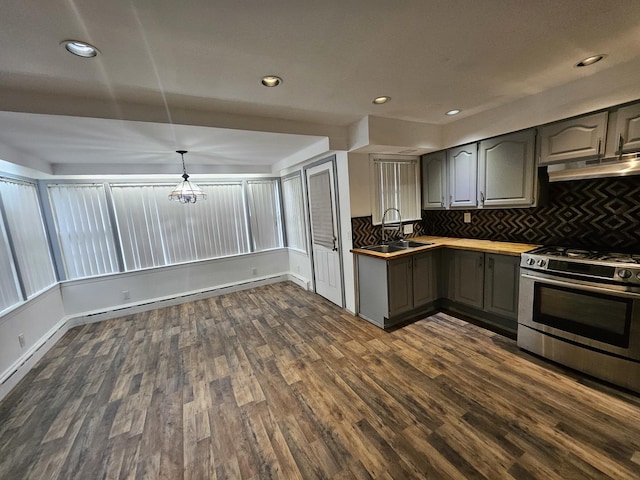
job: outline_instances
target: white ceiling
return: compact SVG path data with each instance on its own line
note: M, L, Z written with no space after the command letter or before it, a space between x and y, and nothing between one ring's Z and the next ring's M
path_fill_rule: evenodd
M102 0L3 0L0 23L0 110L44 115L0 115L0 142L7 152L18 152L38 159L54 173L81 171L110 171L117 165L142 173L152 165L172 165L177 147L193 151L193 165L259 171L316 144L320 139L369 115L439 125L462 121L535 95L539 95L573 83L578 87L563 99L568 104L584 95L579 82L606 71L609 79L619 69L628 78L640 78L640 2L636 0L327 0L320 2L293 0L218 0L214 1ZM97 58L83 59L68 54L59 43L68 38L89 41L103 52ZM596 53L607 53L606 60L584 70L573 67L578 60ZM285 80L280 87L268 89L259 84L264 74L277 74ZM393 97L387 105L375 106L370 101L381 94ZM464 110L457 118L443 115L453 107Z

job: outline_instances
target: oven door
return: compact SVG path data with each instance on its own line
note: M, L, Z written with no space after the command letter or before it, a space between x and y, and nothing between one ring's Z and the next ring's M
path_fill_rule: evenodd
M640 294L628 291L628 287L591 282L522 269L520 282L519 323L539 331L582 345L628 358L640 360Z

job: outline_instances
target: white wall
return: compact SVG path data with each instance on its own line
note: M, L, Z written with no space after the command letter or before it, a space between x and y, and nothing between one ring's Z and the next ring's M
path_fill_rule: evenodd
M288 249L290 274L297 278L294 281L300 285L308 289L313 289L312 269L309 255L307 253L292 249Z
M348 153L348 168L350 196L351 216L355 217L370 216L372 212L370 198L370 159L368 154L356 153Z
M351 213L349 183L349 173L348 156L347 152L335 152L336 160L339 203L341 234L341 241L343 260L344 287L345 293L345 307L350 313L355 313L356 309L355 300L355 280L353 255L350 251L353 247L352 231L351 224Z
M58 331L64 326L64 308L59 284L56 285L6 314L0 318L0 399L4 397L17 383L22 376L12 374L24 364L23 369L27 371L48 349L40 347L51 337L51 345L67 330ZM20 348L18 334L24 334L25 346Z
M278 249L264 252L149 269L144 270L63 282L61 288L66 315L76 315L122 307L123 304L133 304L216 288L278 275L287 275L289 271L289 258L287 249ZM124 300L123 291L129 291L130 299Z

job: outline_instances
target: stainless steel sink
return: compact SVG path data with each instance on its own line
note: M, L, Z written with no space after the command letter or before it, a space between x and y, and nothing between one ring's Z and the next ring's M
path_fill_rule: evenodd
M370 245L362 247L362 249L368 250L381 253L391 253L405 250L408 248L394 245Z
M432 245L432 243L428 242L420 242L408 240L400 240L391 242L387 245L388 244L375 245L371 245L362 247L362 249L373 251L381 253L391 253L419 247L423 246Z
M431 242L421 242L410 240L399 240L397 241L390 242L390 245L395 246L401 247L405 249L410 248L415 248L434 244Z

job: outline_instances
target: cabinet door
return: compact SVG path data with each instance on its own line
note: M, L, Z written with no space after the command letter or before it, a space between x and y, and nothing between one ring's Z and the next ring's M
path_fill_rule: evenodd
M615 135L616 147L616 154L634 152L640 151L640 103L626 107L620 108L617 112L617 118Z
M496 206L504 207L513 206L529 206L533 204L535 170L534 151L535 131L533 129L503 136L480 142L478 165L479 206L483 207Z
M422 187L423 201L422 203L423 209L442 209L446 207L447 198L446 177L446 150L425 155L422 158Z
M451 208L460 207L473 207L477 206L476 195L477 171L477 144L475 143L454 148L447 151L447 159L449 170L449 204Z
M402 258L389 261L387 263L388 296L389 314L389 318L405 312L410 311L413 307L413 289L412 266L412 256L407 256Z
M458 250L454 252L452 265L453 269L453 299L455 302L467 305L481 309L483 308L484 274L484 253Z
M513 319L517 319L518 311L519 265L520 257L492 254L486 254L486 259L487 263L485 273L485 301L484 305L485 311Z
M437 269L434 252L427 252L413 255L413 292L414 308L422 306L437 299Z
M539 164L543 165L570 161L576 159L583 159L591 157L596 157L603 153L608 113L606 112L590 115L553 124L541 128L540 157Z

